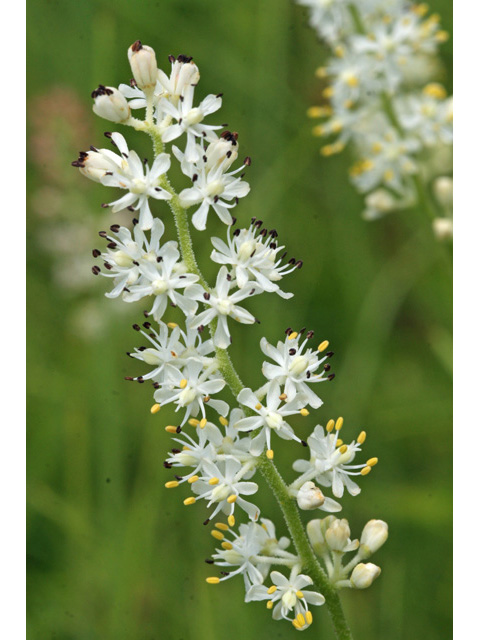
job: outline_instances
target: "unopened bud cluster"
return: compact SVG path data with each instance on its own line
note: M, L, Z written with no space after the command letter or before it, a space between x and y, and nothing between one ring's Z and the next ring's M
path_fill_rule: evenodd
M194 107L194 94L201 74L190 56L169 57L170 76L158 68L155 50L137 41L127 50L134 80L118 89L101 85L93 94L95 114L147 134L154 140L154 161L142 160L119 131L105 134L114 149L91 146L72 163L86 177L107 187L123 190L121 197L101 206L132 212L132 225L113 224L99 235L105 246L92 252L97 262L91 271L113 281L106 297L142 304L142 319L132 327L144 343L127 354L144 367L142 375L126 377L130 382L151 383L153 400L150 411L161 416L163 407L171 404L179 418L164 428L173 440L163 464L171 475L165 484L167 489L190 489L181 496L186 507L202 502L209 516L201 518L219 546L207 561L221 570L205 580L214 585L240 574L244 580L246 601L265 600L275 619L289 619L298 631L312 624L311 605L322 605L326 599L316 588L304 589L314 584L299 550L289 550L290 539L276 536L274 523L260 516L260 509L251 498L260 490L255 478L263 464L270 464L280 439L288 442L291 448L309 452L309 459L299 459L292 465L298 476L287 489L292 503L307 511L340 512L344 488L353 496L361 491L353 478L368 475L378 458L357 461L367 434L363 430L350 443L340 438L343 417L315 427L306 441L298 433L298 423L309 424L311 412L321 407L320 384L335 378L331 365L333 354L326 339L316 341L313 330L287 328L284 337L273 344L263 337L259 346L265 357L261 370L265 382L256 390L236 382L226 350L230 347L232 323L253 324L259 320L246 306L260 294L275 293L287 300L294 295L279 288L283 277L302 267L302 261L288 255L275 230L254 217L243 226L232 216L232 210L250 190L242 172L251 164L248 156L237 170L232 168L239 156L238 134L203 121L222 106L220 94L208 96ZM330 581L337 586L367 587L373 570L360 563L382 544L382 534L369 522L360 541L350 542L348 522L331 516L308 526L312 544L326 566ZM196 263L188 227L189 219L200 232L215 221L207 216L212 210L227 229L225 240L213 235L210 259L218 268L214 286L208 285ZM330 571L329 553L341 554L357 549L355 566L347 586L346 574ZM175 161L189 184L176 192L167 173ZM319 525L323 537L320 543L310 533ZM150 206L163 203L164 212L158 215ZM144 119L133 117L131 113L143 110ZM225 398L228 387L234 394L228 403ZM171 239L177 227L177 240Z
M333 0L326 2L315 0L297 0L298 4L309 8L310 23L321 39L331 47L333 56L316 72L321 93L320 105L308 109L308 116L322 121L312 129L314 134L328 141L321 149L322 155L329 156L341 152L348 144L356 160L350 171L351 180L357 189L365 195L364 219L373 220L388 213L412 207L421 201L420 189L431 189L436 180L448 181L451 170L452 116L452 99L437 79L441 74L437 48L448 39L448 34L440 27L438 14L428 14L428 5L396 0ZM434 188L436 219L433 224L437 237L445 239L451 228L451 211L443 196Z

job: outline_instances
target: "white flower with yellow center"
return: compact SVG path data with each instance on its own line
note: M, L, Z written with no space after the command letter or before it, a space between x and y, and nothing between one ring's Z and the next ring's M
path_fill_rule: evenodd
M165 375L164 380L154 394L155 401L161 406L172 402L176 404L176 411L184 410L181 426L191 417L196 417L200 412L205 419L205 406L207 405L224 417L228 412L229 408L226 402L210 398L212 395L222 390L226 384L224 379L214 375L217 368L216 364L211 368L205 370L202 363L196 360L190 359L183 372L169 364L165 365Z
M125 138L120 133L113 133L108 135L119 151L119 155L107 149L93 149L89 152L82 153L74 165L79 167L83 174L93 180L101 183L106 186L129 190L126 195L105 205L112 206L113 213L128 208L132 210L139 210L139 221L141 229L146 230L152 228L153 220L149 205L149 198L168 200L172 198L171 194L160 185L162 176L169 170L171 162L169 154L163 153L157 155L150 170L140 159L136 152L128 149Z
M316 408L320 407L324 402L309 388L310 384L332 380L334 376L330 371L330 364L324 364L334 353L330 351L323 356L320 355L328 349L328 341L323 341L317 349L307 348L307 344L313 336L313 331L307 332L306 337L302 342L302 332L299 333L289 330L284 342L278 341L277 346L273 347L265 338L261 339L260 345L264 354L273 360L275 364L264 362L262 368L262 373L270 381L261 390L266 390L271 387L283 386L284 401L290 402L296 399L298 394L304 404ZM321 372L317 373L322 364Z
M331 420L327 423L325 431L320 425L316 426L314 431L307 441L311 455L310 460L296 460L293 465L294 470L303 474L290 486L290 490L297 490L307 481L314 479L321 485L327 487L332 487L332 492L335 497L342 498L345 487L352 496L360 494L360 487L352 480L352 476L366 476L378 462L378 458L371 458L364 464L352 464L366 437L365 431L361 432L357 439L346 445L339 437L340 431L343 425L343 418L338 418L337 421Z
M294 627L298 630L305 630L312 622L313 618L308 605L320 606L324 604L325 600L324 596L317 592L303 590L305 586L313 585L313 580L307 575L299 574L298 565L292 569L289 579L277 571L272 571L270 577L273 584L268 588L263 585L253 585L247 593L247 598L252 601L267 600L267 608L273 609L272 614L274 620L284 619L291 620Z

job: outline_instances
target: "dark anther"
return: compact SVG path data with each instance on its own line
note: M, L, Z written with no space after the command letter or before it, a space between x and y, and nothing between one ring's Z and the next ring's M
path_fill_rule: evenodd
M296 354L296 349L292 348L289 351L289 355L293 356L294 355Z
M330 358L331 357L335 354L334 353L333 351L330 351L326 353L326 356Z
M101 252L97 249L93 249L92 252L93 257L96 258L100 256L101 254Z
M107 270L111 270L112 268L112 267L108 262L104 262L104 266Z
M251 157L247 156L244 160L244 165L247 166L251 166Z
M142 44L140 40L136 40L131 46L132 51L135 52L136 52L142 49Z
M236 237L238 237L240 235L240 231L242 231L238 228L234 231L233 235Z
M146 350L146 347L142 346L140 347L138 347L138 351L142 352Z
M176 431L176 433L180 433L182 430L181 426L179 426L181 425L177 426Z
M205 562L208 564L214 564L214 560L209 558L208 558L204 560L206 561Z
M91 270L94 275L98 275L100 272L101 271L99 267L95 265L96 266L93 266Z
M232 281L232 277L231 274L227 274L226 278L228 282Z
M302 440L301 443L304 447L307 447L308 445L306 441Z
M179 449L173 448L171 449L172 453L177 454L181 452L181 450Z
M132 219L132 223L135 227L139 222L138 219L134 218Z
M327 373L331 368L331 365L327 363L327 364L324 365L324 369Z
M312 372L308 371L306 373L306 378L309 379L310 379L311 375L311 373Z
M209 517L208 519L206 519L203 523L203 525L208 525L210 521Z
M298 268L296 269L298 269L302 268L303 264L303 262L304 261L301 260L297 261L295 266Z
M192 178L192 182L193 182L197 181L198 177L198 174L193 174Z
M169 469L173 468L172 467L172 464L168 463L170 462L164 461L163 464L164 468Z
M133 324L132 326L134 330L139 331L141 330L141 327L137 324Z
M117 246L118 245L114 242L111 242L107 244L107 247L111 249L115 249Z
M123 378L127 381L133 381L134 379L134 378L130 376L126 376Z
M205 300L209 300L211 297L210 293L206 292L203 295L203 296Z
M289 327L285 330L285 333L287 336L291 334L292 333L292 329L293 328Z
M147 330L151 328L151 323L149 322L144 322L143 325Z
M309 330L306 335L307 339L311 339L314 335L314 331L313 330Z
M116 224L114 224L110 226L110 230L115 233L117 233L120 229L120 225Z
M328 378L329 381L333 380L335 377L335 373L333 373L329 375Z
M108 208L109 206L109 204L107 203L102 203L101 206L103 208Z

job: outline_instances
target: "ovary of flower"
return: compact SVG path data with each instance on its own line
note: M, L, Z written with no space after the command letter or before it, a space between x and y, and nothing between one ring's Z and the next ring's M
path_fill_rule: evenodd
M248 287L250 283L254 282L266 292L275 292L285 299L291 298L293 294L283 292L276 283L293 270L301 267L303 263L292 258L287 263L281 265L286 252L283 252L284 246L278 245L276 240L277 234L274 229L269 232L265 229L261 229L262 221L253 218L249 229L236 229L232 235L230 225L227 231L227 244L221 239L213 237L212 242L215 249L210 256L212 260L220 264L230 265L233 269L233 275L239 288ZM283 254L277 259L278 252Z
M211 398L212 395L222 390L226 383L224 379L216 376L210 369L204 370L202 363L195 360L189 360L185 368L181 371L170 364L165 366L165 380L155 392L154 400L162 406L171 402L177 405L176 411L185 410L181 424L182 426L191 416L196 417L200 412L205 419L205 405L208 401L208 406L221 415L227 415L229 408L226 402Z
M108 204L114 213L126 208L140 211L139 220L140 226L144 231L152 228L153 220L148 201L149 197L166 200L172 198L171 194L160 186L160 180L170 167L170 154L162 153L155 158L151 169L144 165L135 151L130 151L124 137L118 133L112 133L110 136L113 143L118 149L121 155L116 154L106 149L95 149L80 156L76 164L84 175L107 186L120 188L129 191L126 195Z
M304 403L316 408L322 406L322 400L310 389L309 384L327 381L332 378L327 374L331 366L327 364L323 367L320 373L316 373L320 366L333 354L330 352L321 358L318 349L307 348L307 344L313 336L313 332L307 333L306 339L301 342L302 335L293 332L286 336L284 343L279 340L275 349L265 338L261 339L260 345L264 354L273 360L275 364L264 362L262 368L262 373L270 382L266 387L279 385L284 386L285 400L289 402L294 400L299 395Z
M365 431L360 434L357 441L353 441L348 445L339 440L340 429L344 419L338 419L336 423L332 420L328 422L325 433L320 425L316 426L313 434L307 439L311 455L310 460L296 460L293 465L294 470L303 474L291 485L291 489L297 489L307 480L315 478L320 485L327 487L332 487L332 492L335 497L342 498L345 487L349 493L354 496L360 494L360 487L352 480L350 476L366 475L370 472L372 467L378 462L377 458L370 458L367 463L354 465L350 464L360 450L365 438Z
M192 490L197 496L196 500L201 499L207 500L207 508L215 505L213 512L209 515L209 519L213 518L221 511L229 516L233 516L236 506L245 511L251 520L255 521L259 518L260 511L258 507L242 498L241 495L254 495L258 489L258 485L253 482L246 482L242 480L246 473L250 473L255 464L250 461L244 464L232 458L216 463L206 460L202 464L203 474L198 481L192 484Z
M188 323L191 329L207 326L214 318L218 318L217 327L213 339L214 346L227 350L231 341L227 320L229 316L242 324L253 324L256 320L254 316L236 304L246 298L259 292L255 284L250 289L238 290L230 295L231 280L226 267L222 267L218 273L215 287L210 293L205 292L201 287L191 288L191 294L194 299L199 300L210 307L196 316Z
M302 630L308 627L312 621L312 615L308 608L308 604L320 606L325 602L324 596L317 592L305 591L304 587L313 584L312 580L308 575L298 574L298 566L293 568L288 579L278 571L272 571L270 575L273 585L269 588L263 585L253 585L247 594L247 598L252 601L261 600L267 600L272 603L268 608L273 608L272 615L274 620L284 619L291 620L294 627L298 630Z
M154 301L150 313L157 321L161 319L166 309L169 300L189 316L194 314L198 306L185 289L185 294L180 294L178 290L188 288L198 281L198 275L186 273L179 266L180 255L177 249L177 242L170 241L161 247L156 258L149 259L153 256L149 256L139 264L141 279L124 294L124 300L128 302L135 302L147 296L154 296Z
M137 283L141 275L139 267L146 257L152 255L157 256L160 249L160 239L164 231L164 224L158 218L153 223L149 240L138 224L134 227L133 234L127 228L116 225L111 226L112 235L100 231L100 236L108 240L108 251L103 253L96 249L92 252L94 257L103 259L106 272L101 271L96 265L92 270L94 274L99 274L114 279L114 287L110 292L106 293L106 297L113 298L117 297L127 288Z
M201 145L196 145L198 160L194 162L188 161L188 157L177 148L173 146L172 151L180 162L183 173L192 179L194 186L183 190L179 195L181 205L187 208L200 203L199 207L192 216L192 222L198 230L205 230L209 211L211 206L222 222L228 225L232 224L232 217L229 210L235 206L238 199L246 196L249 192L250 188L249 184L236 175L245 168L245 164L231 172L227 172L232 162L232 158L238 153L238 145L235 135L225 131L222 139L216 140L209 145L205 152ZM230 149L225 151L225 142L229 145ZM222 161L222 151L226 152ZM214 151L209 153L212 146Z
M283 403L278 394L278 390L274 388L270 389L267 394L265 405L259 402L257 397L250 388L245 388L238 394L237 399L239 403L248 407L258 415L250 416L238 421L234 426L240 431L260 430L259 434L253 439L250 451L254 456L259 456L267 445L267 450L271 452L271 432L273 431L283 439L301 441L295 434L291 426L285 421L285 417L301 413L301 405L296 401L279 406Z

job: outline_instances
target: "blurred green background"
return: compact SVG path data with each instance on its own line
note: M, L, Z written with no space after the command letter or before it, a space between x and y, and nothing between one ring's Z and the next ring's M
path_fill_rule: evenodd
M336 381L321 388L325 405L296 427L304 436L316 423L343 414L347 439L366 429L365 457L377 455L381 462L363 482L361 496L343 502L355 538L370 517L388 520L391 538L373 560L382 566L382 577L366 592L344 592L343 602L356 639L435 640L451 638L451 268L448 248L434 242L425 216L413 211L368 224L359 217L363 202L347 181L348 155L322 159L305 114L308 106L319 102L320 86L312 73L327 55L307 25L305 10L286 0L247 0L231 4L221 0L99 1L30 1L28 44L29 140L28 296L29 444L28 538L29 570L28 637L32 640L198 640L288 638L297 633L289 623L274 623L262 603L243 604L243 584L239 578L213 587L204 582L211 571L204 562L216 545L204 526L204 506L183 507L184 490L166 491L163 485L172 475L161 465L170 442L163 428L173 417L167 410L150 416L151 386L127 384L122 378L146 370L124 354L143 343L129 325L142 319L142 307L105 300L106 281L91 276L91 249L101 245L96 231L122 219L98 207L110 194L69 167L79 150L102 144L103 132L115 126L92 115L89 94L99 83L116 85L131 78L125 50L136 38L156 48L159 65L168 70L167 54L192 54L203 73L197 94L224 93L221 120L240 133L241 149L254 160L247 176L253 190L235 211L242 222L255 215L277 229L290 254L305 261L304 268L283 282L296 296L289 302L268 294L250 304L262 325L234 327L232 354L246 385L260 384L260 336L276 341L287 326L314 328L318 340L328 338L335 352ZM276 448L276 459L287 478L293 478L290 465L303 452L287 442ZM280 513L260 479L262 515L276 521L278 534L286 534ZM334 638L327 611L317 609L307 637ZM431 3L441 14L444 27L451 32L450 0ZM206 232L194 236L204 266L211 249ZM126 132L130 142L151 158L149 147L139 134ZM448 88L451 66L451 42L441 47ZM222 236L223 229L212 216L208 233Z

